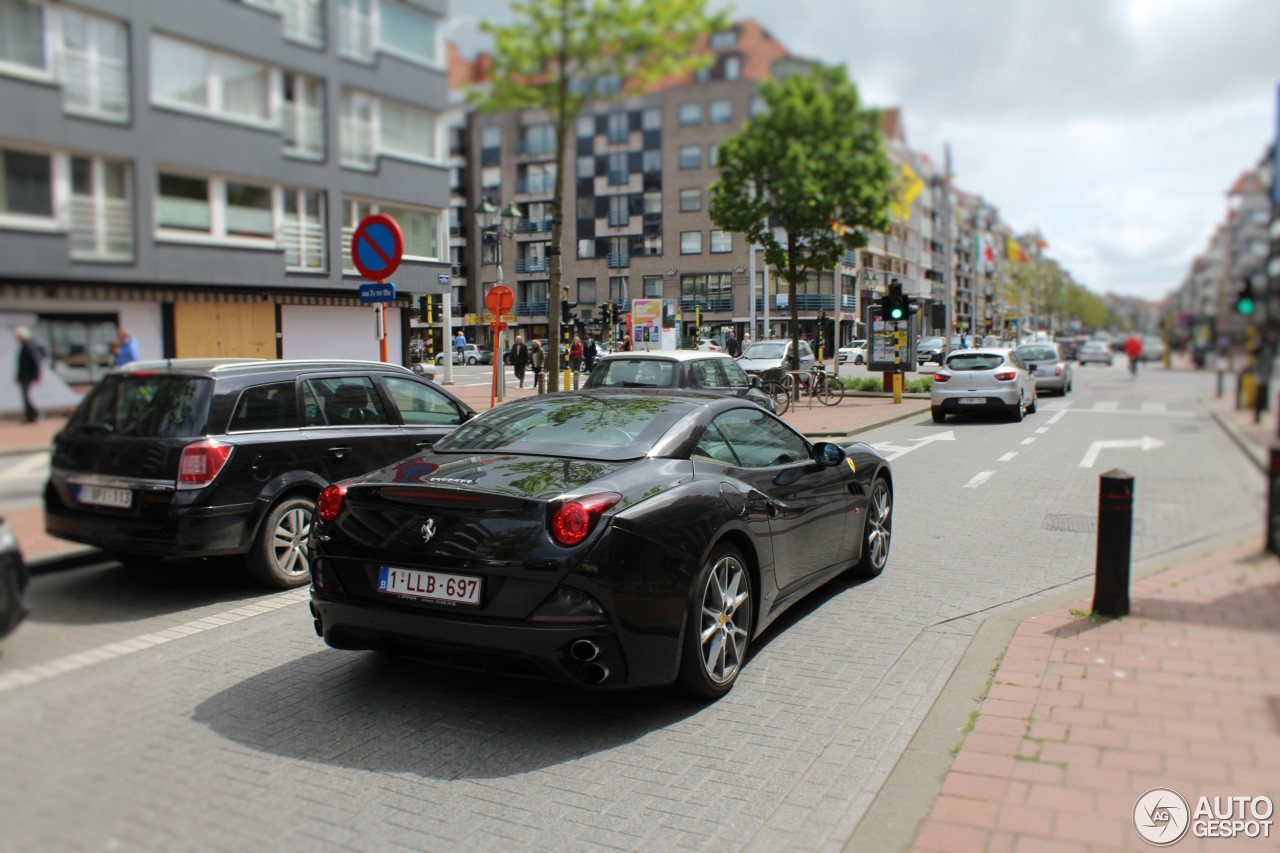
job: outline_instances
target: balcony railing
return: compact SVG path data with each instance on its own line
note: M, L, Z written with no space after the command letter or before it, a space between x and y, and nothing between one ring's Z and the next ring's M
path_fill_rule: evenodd
M327 270L326 231L323 225L317 222L305 222L294 218L283 220L277 240L284 250L286 268L290 270L315 272Z
M835 300L832 294L800 294L796 296L798 309L804 311L834 310ZM772 295L773 301L772 309L789 307L789 293L776 293ZM762 310L764 305L763 297L756 297L757 310ZM852 297L848 297L851 303L848 307L852 308Z
M106 260L131 260L135 253L132 206L128 201L117 199L107 199L95 200L92 196L73 195L70 203L71 217L70 252L74 258Z
M629 184L630 175L627 171L617 170L610 170L607 174L607 183L611 186L620 186Z
M555 179L550 177L517 179L515 183L515 190L517 194L540 195L549 195L554 193L555 187Z
M322 0L277 0L283 19L283 34L285 38L313 46L322 46L324 42L324 5Z
M528 273L547 272L549 269L549 260L546 258L529 258L517 259L515 263L515 269L517 273Z
M128 62L100 55L64 48L59 55L59 75L63 88L64 105L67 109L123 120L129 117Z
M550 232L552 227L552 219L548 217L539 219L526 219L522 220L517 224L516 233L526 234Z
M324 154L324 139L323 114L321 109L307 105L286 103L281 106L281 112L285 151L314 159L322 159ZM370 148L368 162L372 164L372 129L368 129L369 140L367 144Z
M845 253L842 257L840 263L844 266L857 268L857 252L853 251Z
M612 211L608 213L607 222L609 227L625 227L629 225L631 217L629 211Z
M543 316L548 315L549 305L548 301L545 300L541 301L525 301L517 302L515 306L515 313L519 316Z
M608 268L630 268L630 254L626 252L610 252L607 256L607 264Z
M341 56L365 62L373 62L373 30L371 17L357 8L349 7L340 11L338 49Z
M692 312L696 307L701 307L704 312L732 312L734 301L732 297L682 297L680 301L682 312Z
M536 156L551 155L555 154L555 148L553 143L546 143L539 141L535 141L517 140L515 147L515 152L520 155Z
M341 163L371 168L374 164L375 154L373 125L368 122L345 116L340 123L340 151Z

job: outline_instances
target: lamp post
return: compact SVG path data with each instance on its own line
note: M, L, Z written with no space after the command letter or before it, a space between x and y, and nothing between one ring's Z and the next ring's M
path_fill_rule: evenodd
M486 196L477 206L474 212L477 226L481 234L481 249L480 266L484 265L483 245L491 238L495 246L494 261L497 267L497 285L504 285L503 240L514 236L523 215L512 201L500 209ZM498 401L503 400L505 388L505 373L502 368L502 337L499 325L502 319L496 315L493 328L492 354L495 376L495 394Z

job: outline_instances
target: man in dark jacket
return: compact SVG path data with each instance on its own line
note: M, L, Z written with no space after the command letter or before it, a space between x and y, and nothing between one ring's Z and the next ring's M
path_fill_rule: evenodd
M597 359L598 353L597 345L593 338L589 334L583 347L584 368L588 373L592 370Z
M525 343L522 336L516 335L510 354L510 360L519 383L519 387L523 388L524 377L530 360L530 352L528 347Z
M39 419L39 413L31 398L31 387L40 379L42 354L39 347L31 340L29 330L25 327L18 327L14 333L19 345L17 360L16 380L21 388L24 406L24 422L33 423Z

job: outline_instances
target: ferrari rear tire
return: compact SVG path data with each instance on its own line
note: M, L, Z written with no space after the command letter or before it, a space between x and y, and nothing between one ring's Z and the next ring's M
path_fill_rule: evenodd
M872 486L867 506L863 535L862 553L853 571L856 576L864 578L873 578L880 574L887 563L891 541L893 500L892 491L885 477L877 477Z
M716 699L727 693L734 684L748 653L753 625L751 576L745 560L733 545L722 544L717 546L697 575L688 607L678 679L679 686L686 693L700 699Z
M308 497L296 496L281 501L271 508L262 524L256 541L248 556L248 568L253 578L264 585L285 589L304 585L310 581L309 563L307 551L315 502Z

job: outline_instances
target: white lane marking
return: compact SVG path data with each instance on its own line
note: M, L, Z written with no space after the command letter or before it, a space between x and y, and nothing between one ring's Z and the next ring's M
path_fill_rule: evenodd
M1167 404L1162 402L1142 402L1140 407L1143 412L1154 413L1165 413L1169 410Z
M1001 456L998 461L1002 462L1006 462L1010 461L1015 458L1018 454L1018 452L1008 452Z
M1068 409L1064 407L1053 415L1047 422L1047 424L1051 425L1055 424L1067 413Z
M59 675L199 633L308 600L310 590L303 588L239 606L233 609L160 630L66 656L22 669L0 674L0 692L37 683Z
M1036 441L1036 437L1027 437L1022 440L1019 444L1026 445L1030 445Z
M983 471L976 475L962 487L966 488L978 488L993 477L997 473L994 471Z
M1036 434L1043 434L1049 432L1048 427L1042 427L1036 429Z
M47 471L49 463L49 453L37 453L32 454L8 467L0 473L0 481L27 478L43 471Z
M1144 435L1141 439L1134 439L1098 441L1093 441L1081 460L1078 467L1092 468L1103 449L1139 448L1144 452L1165 446L1166 442Z
M1094 411L1116 411L1119 405L1118 401L1099 401L1094 403L1092 407Z
M886 456L887 461L892 461L898 458L935 441L955 441L954 431L949 430L921 438L910 440L916 443L908 448L888 442L881 442L871 445Z

